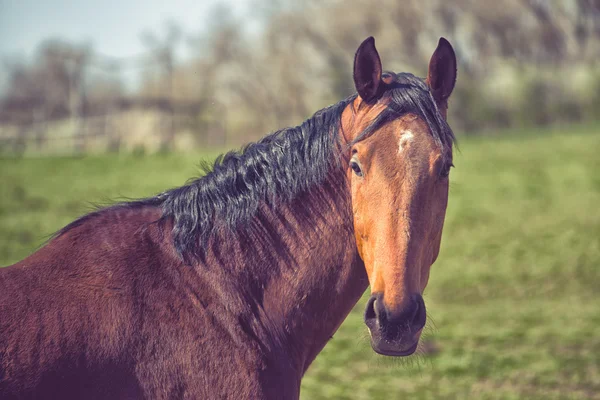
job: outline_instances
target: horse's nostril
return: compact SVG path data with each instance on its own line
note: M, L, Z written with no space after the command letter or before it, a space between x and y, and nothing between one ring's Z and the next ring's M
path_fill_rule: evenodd
M423 328L426 322L426 310L423 298L419 294L413 296L414 308L412 315L409 320L411 324L411 329L415 331Z
M380 293L376 293L371 296L367 303L364 316L365 322L380 322L381 318L385 317L385 307L383 301L383 295Z
M364 316L365 320L369 320L377 318L376 317L375 309L374 307L376 299L374 296L371 296L367 303Z

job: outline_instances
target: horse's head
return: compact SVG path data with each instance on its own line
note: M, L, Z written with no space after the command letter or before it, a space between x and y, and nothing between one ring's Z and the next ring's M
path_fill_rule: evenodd
M359 48L355 57L354 78L358 96L344 111L342 118L342 133L349 146L347 175L350 183L356 244L367 271L371 292L364 317L371 334L372 347L376 352L387 355L404 356L414 353L426 320L426 310L422 295L429 278L430 268L438 256L448 197L449 183L449 171L452 165L452 133L446 122L447 101L454 87L456 76L456 59L451 45L442 37L430 61L427 80L423 81L409 74L384 73L373 39L369 37Z

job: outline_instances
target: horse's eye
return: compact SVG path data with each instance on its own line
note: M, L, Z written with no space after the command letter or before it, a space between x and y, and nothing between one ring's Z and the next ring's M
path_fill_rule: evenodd
M356 161L351 161L350 164L350 166L354 172L357 176L362 177L363 175L363 173L359 165Z
M440 175L442 178L446 178L448 177L450 173L450 169L455 166L451 163L446 163L448 164L445 164L440 174Z

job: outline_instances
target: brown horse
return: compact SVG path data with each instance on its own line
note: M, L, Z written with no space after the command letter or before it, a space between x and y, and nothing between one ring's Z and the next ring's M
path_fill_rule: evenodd
M452 161L453 134L446 121L447 101L456 80L456 62L452 46L442 38L433 54L426 81L407 74L384 73L372 38L366 39L357 50L353 71L357 94L319 112L299 126L278 131L243 150L222 156L200 179L152 198L118 204L91 213L66 226L44 247L21 262L0 270L0 399L85 398L298 399L302 376L370 284L372 293L364 315L376 353L403 357L414 352L426 319L422 293L428 281L430 268L438 254L448 195L448 176Z

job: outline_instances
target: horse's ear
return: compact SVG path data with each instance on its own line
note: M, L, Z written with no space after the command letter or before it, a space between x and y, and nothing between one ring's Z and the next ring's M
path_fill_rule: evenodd
M452 46L445 38L441 37L437 47L432 56L430 61L427 79L427 83L438 106L445 113L447 106L447 100L451 94L455 85L457 74L457 64L455 54Z
M373 37L369 37L360 45L355 55L354 64L354 70L353 75L356 89L361 98L366 102L370 102L374 100L378 97L381 84L382 67L380 58L375 46L375 41Z

